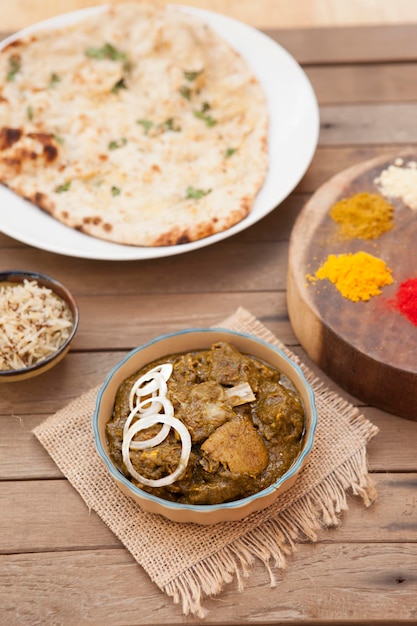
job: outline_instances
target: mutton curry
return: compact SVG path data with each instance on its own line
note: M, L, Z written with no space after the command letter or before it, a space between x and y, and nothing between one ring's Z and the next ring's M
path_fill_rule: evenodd
M276 369L248 355L241 354L231 343L221 342L212 345L210 349L171 355L150 364L123 382L117 393L112 417L106 427L106 431L111 458L120 471L141 489L167 500L183 503L207 505L236 500L253 494L269 486L287 471L301 451L305 428L305 415L300 397L288 379Z

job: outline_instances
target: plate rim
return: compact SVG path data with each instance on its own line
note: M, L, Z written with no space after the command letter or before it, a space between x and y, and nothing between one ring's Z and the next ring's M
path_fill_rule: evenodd
M268 146L269 158L269 165L265 180L256 197L251 211L244 219L226 230L192 242L167 246L130 246L103 240L76 231L43 212L30 202L20 197L4 185L0 183L0 198L8 196L21 207L21 212L26 213L25 206L31 211L39 211L39 220L35 217L36 222L47 218L47 223L53 224L52 229L63 234L57 245L43 234L41 238L25 236L6 224L0 223L0 232L22 243L38 249L70 257L105 261L144 260L173 256L204 248L229 238L253 225L277 208L292 192L307 170L314 156L318 143L320 123L319 108L316 95L310 81L303 69L291 54L277 42L260 30L229 16L205 9L178 4L169 3L167 7L175 7L204 21L244 58L263 87L269 112ZM236 42L238 35L244 35L273 50L281 58L297 79L297 83L308 97L308 113L310 128L309 136L302 146L302 160L294 170L293 181L283 186L273 203L269 202L257 211L257 205L261 191L268 188L268 180L272 177L274 170L271 166L271 127L278 122L270 108L271 92L252 65L254 57L249 45L244 51ZM106 10L111 5L104 4L59 14L28 26L9 36L0 42L0 51L13 41L44 29L48 30L63 27ZM70 242L63 246L61 239L65 239L65 234L69 234ZM87 244L79 248L74 245L79 242ZM229 28L232 32L231 36L223 32ZM71 239L80 240L71 243ZM92 240L94 245L88 246Z

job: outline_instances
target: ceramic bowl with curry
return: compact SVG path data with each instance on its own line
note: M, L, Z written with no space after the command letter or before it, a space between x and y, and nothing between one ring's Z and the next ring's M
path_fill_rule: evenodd
M97 397L93 426L96 448L110 474L122 491L147 511L160 514L174 521L204 524L238 520L273 503L280 494L294 484L312 448L317 418L314 394L300 367L278 348L253 336L224 329L190 329L162 336L130 352L109 374Z

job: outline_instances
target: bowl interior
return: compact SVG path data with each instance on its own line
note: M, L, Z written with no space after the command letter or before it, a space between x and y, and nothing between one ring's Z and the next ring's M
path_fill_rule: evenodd
M97 450L115 479L122 484L123 491L130 491L139 500L148 500L159 501L162 507L171 509L182 508L204 511L209 509L234 508L241 506L244 501L251 502L264 492L243 499L218 505L185 505L169 502L141 490L134 485L115 467L110 459L106 436L106 425L111 417L116 393L120 384L142 367L154 360L170 354L209 348L214 342L227 341L233 344L240 352L249 354L264 361L280 370L293 384L302 398L305 410L306 430L301 453L291 467L278 482L264 490L270 492L274 490L288 478L294 477L298 472L312 446L316 421L316 412L313 392L304 377L302 370L278 349L263 341L248 335L221 329L191 329L183 332L164 336L132 351L111 371L98 395L95 414L93 420Z
M21 369L0 371L0 381L7 382L27 378L45 371L57 363L64 357L68 350L77 330L79 322L79 310L75 299L69 290L62 284L53 278L46 275L35 272L12 270L0 272L0 283L22 283L26 280L35 281L39 286L48 288L63 299L68 306L71 312L73 322L71 331L69 336L59 349L46 358L33 365Z

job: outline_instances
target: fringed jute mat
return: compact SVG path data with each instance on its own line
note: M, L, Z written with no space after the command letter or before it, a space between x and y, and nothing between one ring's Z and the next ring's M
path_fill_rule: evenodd
M240 589L255 559L261 559L269 573L268 582L274 586L273 569L284 569L286 559L294 550L296 543L303 540L316 541L319 528L337 525L340 512L347 509L347 491L360 496L367 507L376 498L376 492L367 470L366 444L378 431L357 409L326 388L279 340L246 310L240 308L218 326L255 335L277 346L299 363L315 392L318 415L318 423L313 449L308 461L293 488L285 493L270 507L239 522L202 526L191 524L178 524L142 510L120 491L108 474L95 449L91 422L98 388L92 389L49 418L34 430L36 436L88 506L98 514L122 542L161 590L173 598L174 602L182 604L183 613L204 617L203 601L205 596L217 594L236 577Z

